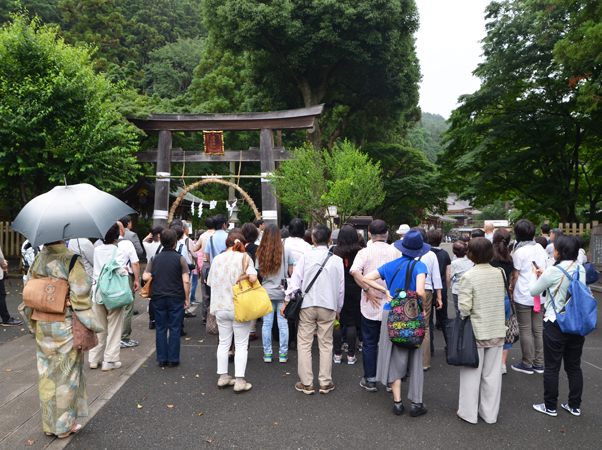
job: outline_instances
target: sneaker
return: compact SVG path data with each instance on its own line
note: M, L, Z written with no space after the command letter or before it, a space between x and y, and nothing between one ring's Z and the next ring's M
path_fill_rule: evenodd
M360 386L370 392L376 392L377 390L376 382L372 381L368 381L364 378L362 378L362 380L360 382Z
M544 367L542 366L535 366L534 364L533 369L533 371L537 373L542 374L544 373Z
M199 301L194 300L192 301L191 301L190 305L193 306L197 306L201 305L201 302Z
M507 367L506 365L502 365L502 372L503 376L505 374L507 374Z
M282 363L286 363L288 360L288 358L286 354L280 354L279 357L279 362Z
M311 395L315 393L314 386L312 385L305 385L301 382L297 382L295 385L295 389L300 392L303 392L304 394Z
M385 391L388 393L391 393L392 392L392 388L390 383L388 383L385 387Z
M348 365L354 365L357 361L357 357L353 356L348 356L348 357L347 361Z
M546 414L553 417L557 416L557 411L555 410L551 410L546 408L545 404L534 404L533 407L536 411Z
M150 321L149 322L149 329L154 330L152 329L156 329L156 324L154 320Z
M134 340L131 340L127 341L121 340L120 344L120 348L126 348L138 346L138 341Z
M348 343L346 342L345 341L342 345L342 351L344 352L348 352Z
M417 417L419 416L427 413L427 409L425 405L422 403L416 403L412 402L412 404L410 412L410 416L413 417Z
M571 408L568 403L563 403L562 402L561 407L575 416L580 416L581 412L579 408Z
M268 355L264 355L264 358L263 359L265 363L271 363L272 361L272 355L270 354Z
M527 374L533 374L533 367L526 367L522 362L519 364L515 365L511 365L511 368L515 371Z
M2 322L2 326L18 326L23 324L23 321L21 320L16 319L12 317L10 317L9 320Z
M327 394L336 388L335 387L335 386L331 381L328 385L324 386L320 386L319 393L322 394Z
M90 363L89 366L90 369L97 369L98 367L98 363Z
M108 371L121 368L122 365L121 362L117 361L118 362L104 362L103 360L102 367L101 371Z
M249 340L249 341L253 341L258 339L259 337L257 333L250 333Z
M340 364L342 360L342 355L336 355L336 353L333 357L333 362L336 364Z

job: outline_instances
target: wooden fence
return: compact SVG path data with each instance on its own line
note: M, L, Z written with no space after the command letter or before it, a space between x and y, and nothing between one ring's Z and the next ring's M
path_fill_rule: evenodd
M562 230L565 234L574 235L582 235L590 231L594 227L598 225L599 221L593 221L590 225L590 223L585 224L583 223L559 223L558 228Z
M5 257L20 257L21 253L21 247L24 242L27 239L19 233L14 231L9 230L11 223L9 222L0 222L0 247Z

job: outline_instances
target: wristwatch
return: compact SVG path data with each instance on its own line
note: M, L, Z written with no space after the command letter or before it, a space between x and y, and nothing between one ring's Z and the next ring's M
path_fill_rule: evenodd
M370 287L369 286L366 288L362 290L367 293L369 291Z

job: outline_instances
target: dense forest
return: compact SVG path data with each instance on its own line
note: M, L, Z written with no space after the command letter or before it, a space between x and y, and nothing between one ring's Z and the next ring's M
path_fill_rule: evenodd
M78 170L76 160L93 159L91 152L63 164L58 160L76 147L76 141L47 149L66 129L60 125L51 133L46 131L37 139L29 138L32 128L14 130L9 140L2 136L3 151L12 145L36 150L27 152L28 158L9 158L0 187L20 186L19 192L9 191L1 207L12 216L24 202L48 188L66 172L72 181L85 181L115 192L154 169L147 163L137 169L131 152L156 146L157 136L140 133L124 120L128 117L147 117L150 112L179 113L227 113L288 109L325 103L325 113L314 131L282 133L283 144L288 148L303 147L307 141L332 152L335 143L346 139L367 152L373 160L386 167L384 184L398 183L395 193L388 189L385 203L394 207L374 210L391 222L408 221L415 224L423 210L443 206L437 198L411 199L412 208L393 206L408 204L404 199L417 189L401 182L404 176L419 177L420 188L446 195L437 183L436 155L442 150L440 134L447 128L443 117L421 112L417 105L420 71L414 48L414 33L418 27L417 9L413 0L396 2L350 1L320 4L300 0L284 4L222 0L0 0L0 20L15 33L27 33L27 22L34 18L32 36L50 32L65 57L72 58L71 46L90 56L79 60L103 80L94 94L101 97L98 114L85 120L98 120L105 104L119 120L113 124L114 140L101 144L114 149L98 156L99 168L87 163L87 171ZM173 164L172 173L195 175L230 173L225 163L198 164ZM225 133L226 148L240 151L258 144L258 133ZM176 133L172 145L187 150L202 150L202 134ZM260 200L260 183L250 179L239 182L256 200ZM227 193L221 186L206 187L204 195L226 198ZM122 166L128 170L110 173L110 158L123 158ZM241 174L259 174L259 163L245 163ZM49 121L53 116L32 109L33 122ZM40 71L25 63L11 72ZM403 160L414 159L411 171L405 172ZM23 101L20 91L7 89L6 93ZM83 117L74 125L80 127L85 114L73 110L72 117ZM56 168L40 167L39 160L52 161ZM86 77L91 75L74 72L73 76ZM251 213L243 207L242 219ZM21 123L9 114L10 123ZM290 213L284 208L285 223ZM104 161L109 172L102 171ZM86 138L78 135L77 143Z

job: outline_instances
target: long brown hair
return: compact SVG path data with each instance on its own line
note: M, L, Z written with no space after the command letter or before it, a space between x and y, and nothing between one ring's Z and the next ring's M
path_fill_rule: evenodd
M261 268L259 270L262 276L274 275L278 273L282 265L282 261L284 248L282 243L279 229L277 225L271 224L265 228L256 256L257 265Z
M226 247L228 248L232 247L232 251L240 252L241 253L245 253L244 238L240 232L232 231L228 235L226 242Z
M508 246L510 242L511 237L509 232L504 228L498 228L494 233L493 237L494 259L501 262L501 263L508 264L512 263L512 259L510 255Z

